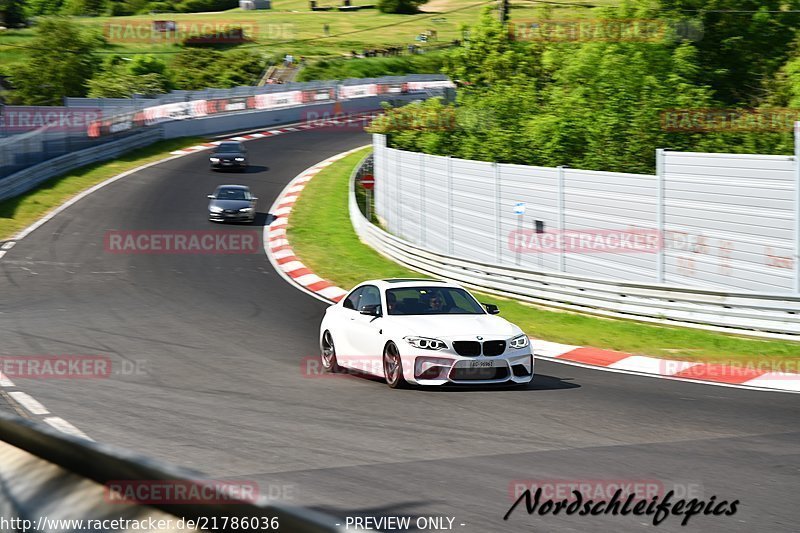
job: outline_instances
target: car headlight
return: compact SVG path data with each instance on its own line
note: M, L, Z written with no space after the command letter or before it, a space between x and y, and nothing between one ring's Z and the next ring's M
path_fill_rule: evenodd
M526 334L522 334L513 338L509 343L509 346L514 349L519 349L527 347L529 344L529 339Z
M216 157L210 157L210 161L214 163L216 163L220 161L220 159Z
M240 162L246 161L244 157L237 157L236 156L235 161Z
M404 339L415 348L430 350L439 350L446 349L447 345L445 342L438 339L421 337L405 337Z
M216 206L212 206L209 208L210 212L217 213L219 213L223 211L224 210L220 207Z
M247 208L243 208L238 211L242 212L249 212L253 211L253 208L249 207Z

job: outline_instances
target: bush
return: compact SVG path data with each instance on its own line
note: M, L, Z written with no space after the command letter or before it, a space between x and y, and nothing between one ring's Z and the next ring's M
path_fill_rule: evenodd
M106 0L68 0L63 7L64 14L79 16L99 16L103 14L107 11Z
M298 77L298 81L304 81L329 79L365 78L395 75L440 73L445 55L441 52L431 52L429 53L409 56L393 57L381 57L358 59L321 60L308 66L301 71Z
M238 0L185 0L177 5L177 12L189 13L213 11L223 11L236 8L239 6Z
M380 11L384 13L405 14L414 14L419 12L419 6L425 4L429 0L379 0L377 6Z

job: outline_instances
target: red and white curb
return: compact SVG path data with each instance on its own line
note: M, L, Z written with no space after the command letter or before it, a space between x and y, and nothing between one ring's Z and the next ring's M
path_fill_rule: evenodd
M288 220L293 208L294 204L309 181L324 168L363 148L363 146L346 152L335 155L307 169L292 180L281 193L270 208L270 215L276 217L264 229L264 246L268 257L278 273L291 283L321 300L335 303L346 295L347 291L316 275L297 258L289 243L287 237Z
M659 378L757 390L787 392L800 392L800 373L777 371L769 364L749 366L741 366L672 360L631 354L610 350L562 344L531 338L532 347L537 358L577 366L607 371ZM287 229L293 206L307 184L320 170L362 148L360 147L327 159L304 171L291 181L278 197L269 212L276 217L264 230L264 245L266 253L277 272L289 282L305 292L323 301L334 303L342 299L348 292L313 273L295 254L287 238Z
M375 112L369 112L360 114L348 115L339 119L335 118L315 120L311 120L304 123L261 131L261 132L245 134L221 140L214 141L193 146L183 149L171 152L172 155L185 155L210 149L226 141L247 141L271 137L294 132L353 123L365 121L376 117L381 113Z

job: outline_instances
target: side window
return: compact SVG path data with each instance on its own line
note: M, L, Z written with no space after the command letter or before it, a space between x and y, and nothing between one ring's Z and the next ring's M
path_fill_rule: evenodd
M374 286L365 286L362 288L362 292L360 296L360 302L358 303L357 310L361 311L365 307L369 305L380 305L381 301L380 292L378 288Z
M364 289L364 287L360 287L351 292L349 296L343 301L343 306L348 309L355 310L359 308L359 300Z

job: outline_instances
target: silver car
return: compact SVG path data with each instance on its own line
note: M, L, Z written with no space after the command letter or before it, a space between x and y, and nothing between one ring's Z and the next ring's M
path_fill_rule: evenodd
M209 215L209 220L217 222L232 221L252 223L255 219L256 213L256 203L258 199L251 194L249 187L241 185L220 185L213 194L207 196L211 200L208 207Z

